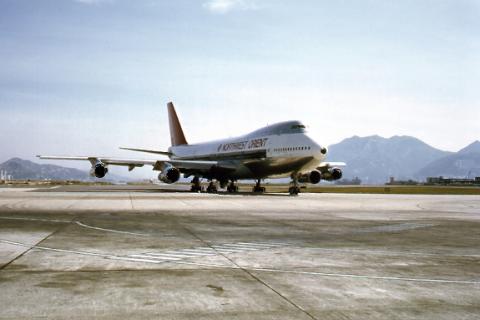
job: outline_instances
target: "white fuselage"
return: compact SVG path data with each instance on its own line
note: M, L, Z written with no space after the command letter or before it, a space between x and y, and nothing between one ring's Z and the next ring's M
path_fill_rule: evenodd
M229 172L221 172L213 178L228 179L250 179L286 177L294 174L307 172L313 170L325 159L326 149L319 145L304 132L295 132L296 130L292 132L282 132L284 128L295 126L297 122L288 122L264 128L243 136L222 140L197 144L174 146L168 150L172 153L171 160L213 160L226 165L230 164L233 169Z

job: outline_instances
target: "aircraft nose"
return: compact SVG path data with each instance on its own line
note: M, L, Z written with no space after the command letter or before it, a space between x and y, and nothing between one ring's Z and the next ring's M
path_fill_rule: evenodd
M316 142L315 140L310 137L307 136L308 142L311 146L312 148L311 150L313 157L321 161L325 158L328 151L329 150L325 147Z
M314 143L313 147L314 153L315 158L322 160L326 155L328 151L327 148L322 146L317 143Z

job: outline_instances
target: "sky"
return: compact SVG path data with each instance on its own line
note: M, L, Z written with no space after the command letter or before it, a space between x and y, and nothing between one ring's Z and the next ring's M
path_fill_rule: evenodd
M167 149L170 142L166 109L166 102L174 101L189 143L240 135L265 125L284 120L301 120L306 124L312 137L322 145L331 145L354 135L412 135L439 149L457 151L480 137L480 1L456 0L364 0L340 1L220 0L133 1L113 0L0 0L0 162L15 156L33 160L36 154L72 155L98 155L149 159L148 155L118 150L119 146ZM61 165L88 169L89 164L56 162ZM138 176L156 176L149 171L139 170Z

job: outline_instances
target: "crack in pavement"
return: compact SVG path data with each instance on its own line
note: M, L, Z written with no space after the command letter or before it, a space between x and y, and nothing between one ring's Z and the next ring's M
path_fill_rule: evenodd
M294 302L288 298L280 292L264 281L255 275L249 270L243 267L238 264L232 259L225 254L219 251L212 245L207 241L206 241L200 237L191 230L184 226L180 224L187 232L210 248L215 251L226 259L237 269L242 271L259 283L267 288L289 304L310 318L310 319L317 320L314 316L299 305Z

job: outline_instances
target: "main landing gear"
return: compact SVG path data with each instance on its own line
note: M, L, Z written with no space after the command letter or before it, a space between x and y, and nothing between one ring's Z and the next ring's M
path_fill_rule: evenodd
M208 193L217 193L218 191L218 182L215 180L211 180L206 188L202 187L200 182L200 178L198 177L194 177L191 182L191 187L190 191L192 192L196 192L198 193L206 191ZM238 191L238 187L233 179L229 184L228 180L222 181L224 180L220 181L220 187L223 188L227 187L227 191L231 193L239 192ZM228 187L227 185L228 182Z
M208 194L209 193L217 193L218 191L217 187L217 183L212 180L213 181L210 181L208 186L206 190Z
M252 191L255 193L264 193L265 191L265 187L262 187L261 184L261 179L258 179L256 184L253 188Z
M191 192L196 192L198 193L203 191L203 189L200 183L200 181L199 177L194 177L191 182L192 184L191 188Z
M230 193L234 193L238 192L239 189L237 185L236 185L234 180L230 180L232 181L228 184L227 189L227 191Z
M289 188L289 194L292 195L298 195L300 192L300 187L298 185L298 180L297 175L293 175L292 178L293 179L291 183L292 184Z

